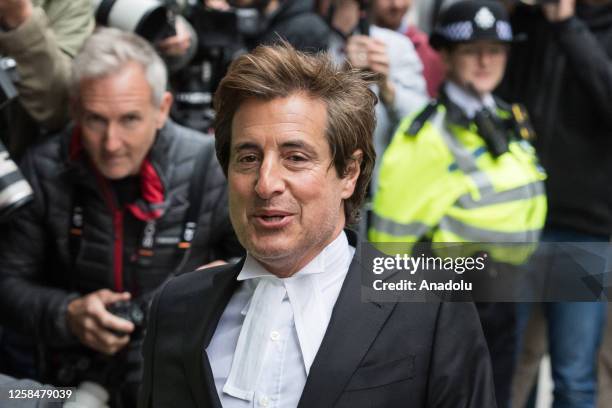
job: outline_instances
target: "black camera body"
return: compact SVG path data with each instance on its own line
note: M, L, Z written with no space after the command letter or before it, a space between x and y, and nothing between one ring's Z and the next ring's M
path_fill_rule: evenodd
M19 208L33 199L33 193L31 187L24 178L15 162L11 159L9 153L3 143L0 141L0 222L7 220L12 213ZM0 110L4 109L6 105L17 97L18 93L13 83L17 79L16 64L13 59L0 56Z
M172 118L183 125L200 131L204 133L211 133L215 115L212 105L213 95L218 85L225 74L230 63L238 56L247 52L247 38L256 37L261 30L264 23L259 13L253 9L233 9L228 11L209 10L199 6L190 9L186 15L187 19L197 31L198 41L198 51L189 66L171 76L170 82L175 98L175 102L172 107Z
M14 85L14 83L18 78L16 70L16 62L11 58L0 56L0 110L11 101L17 97L18 93Z
M143 334L146 323L146 315L147 305L142 302L134 301L119 301L107 306L107 310L112 314L116 316L129 321L133 323L135 327L135 331L130 335L133 337L138 337ZM118 335L125 335L125 333L115 333Z
M133 32L153 43L176 34L174 26L174 13L163 1L157 0L92 0L92 4L97 22L103 25L113 27L130 32Z
M135 331L130 334L130 341L128 345L112 356L105 355L83 345L60 347L45 347L42 351L43 360L41 370L43 381L58 386L74 387L85 381L96 383L110 394L110 400L109 405L115 407L129 407L136 406L135 402L142 373L142 350L149 297L130 301L120 301L107 306L107 310L116 316L132 322L135 326ZM123 336L127 333L116 332L116 336Z

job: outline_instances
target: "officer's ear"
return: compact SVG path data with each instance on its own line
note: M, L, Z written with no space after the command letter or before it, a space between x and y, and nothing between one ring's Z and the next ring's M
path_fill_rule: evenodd
M173 101L173 97L171 93L166 91L163 95L158 111L156 125L157 129L161 129L165 123L168 118Z

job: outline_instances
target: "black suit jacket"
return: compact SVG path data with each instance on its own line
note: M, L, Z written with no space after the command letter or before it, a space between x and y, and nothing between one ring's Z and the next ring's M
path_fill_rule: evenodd
M298 408L345 407L349 408L418 407L460 407L491 408L496 406L489 355L475 307L470 303L367 303L361 301L360 252L356 236L348 232L350 244L358 247L333 311L330 323L312 366ZM208 357L205 350L210 342L222 313L238 285L236 277L242 267L242 263L182 275L168 282L153 301L144 349L144 376L139 407L196 408L221 407L216 390Z

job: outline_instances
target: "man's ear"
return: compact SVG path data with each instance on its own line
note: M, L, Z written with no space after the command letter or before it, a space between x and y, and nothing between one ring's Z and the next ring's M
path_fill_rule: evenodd
M343 199L348 199L353 195L356 185L358 179L361 171L361 164L363 157L363 153L361 149L356 149L353 153L344 171L342 179L343 180L342 195L341 195Z
M168 118L173 101L173 97L171 93L167 91L163 94L159 109L157 120L157 129L161 129L165 123Z

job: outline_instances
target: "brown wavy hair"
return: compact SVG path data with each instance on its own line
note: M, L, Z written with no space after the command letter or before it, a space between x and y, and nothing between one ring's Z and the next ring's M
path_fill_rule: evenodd
M217 158L227 176L230 154L232 120L236 112L245 100L252 98L268 101L277 98L283 98L299 92L324 101L327 107L326 138L329 144L333 163L339 178L347 174L348 166L354 161L353 152L359 148L362 152L359 175L353 195L344 201L344 211L348 224L357 222L360 207L365 197L375 160L375 155L372 138L376 122L374 108L378 97L368 88L374 79L372 75L334 63L330 55L326 53L308 54L297 51L286 42L270 46L259 46L251 53L242 55L234 61L217 89L214 99L214 107L217 112L214 125L215 129L215 140Z

